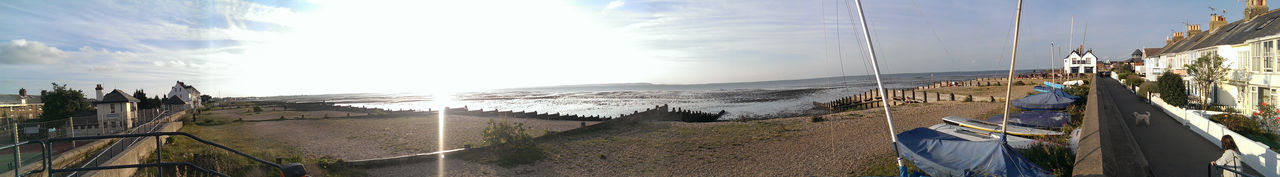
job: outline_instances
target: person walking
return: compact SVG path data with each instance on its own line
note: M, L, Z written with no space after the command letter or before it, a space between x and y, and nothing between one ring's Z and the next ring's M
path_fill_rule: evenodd
M1227 177L1237 177L1241 176L1240 174L1226 170L1227 169L1238 171L1242 171L1241 158L1240 153L1237 146L1233 139L1231 135L1224 135L1221 140L1221 145L1223 150L1223 154L1216 160L1210 163L1216 165L1220 165L1224 169L1222 172L1222 176Z

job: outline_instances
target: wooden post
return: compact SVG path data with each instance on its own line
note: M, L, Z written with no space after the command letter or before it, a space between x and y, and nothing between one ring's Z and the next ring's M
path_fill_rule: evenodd
M950 98L951 101L956 101L955 96L955 94L954 93L950 93L951 100Z
M922 102L926 103L928 102L927 91L922 91L922 95L924 98Z

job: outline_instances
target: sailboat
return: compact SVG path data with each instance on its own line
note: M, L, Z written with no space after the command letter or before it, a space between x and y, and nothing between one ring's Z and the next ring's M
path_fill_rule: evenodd
M1024 157L1006 143L1008 133L1002 134L1000 138L994 141L972 141L929 128L918 128L898 134L894 132L892 117L887 99L881 99L890 131L892 140L898 155L897 162L901 176L907 176L906 168L903 164L904 157L913 162L917 167L934 176L1050 176L1047 172ZM880 90L884 89L872 42L860 0L856 0L858 12L870 59L877 85ZM1014 64L1011 61L1009 75L1009 89L1005 95L1011 95L1011 90ZM1011 60L1016 60L1017 44L1017 27L1015 27L1014 50ZM1018 16L1015 23L1020 23L1022 0L1018 2ZM1009 102L1006 101L1005 112L1006 118L1009 113ZM1001 132L1007 132L1008 126L1006 120ZM885 92L878 92L883 97Z

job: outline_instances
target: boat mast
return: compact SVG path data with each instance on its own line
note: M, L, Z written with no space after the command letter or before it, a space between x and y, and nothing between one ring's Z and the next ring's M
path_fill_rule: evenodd
M1007 144L1004 139L1007 138L1007 127L1009 118L1011 100L1010 102L1012 88L1013 84L1013 79L1017 53L1018 41L1022 3L1022 0L1019 0L1017 7L1017 15L1015 18L1015 25L1013 43L1013 48L1011 57L1010 62L1008 75L1007 82L1006 99L1004 109L1003 119L1001 129L1001 142Z
M872 42L867 25L867 21L864 14L860 0L855 0L857 7L857 11L859 16L860 24L864 34L867 50L870 56L870 60L877 86L879 90L877 93L881 98L882 105L890 131L892 144L895 150L895 155L897 155L896 161L900 171L900 174L905 174L903 160L897 150L898 139L896 133L893 122L892 114L889 109L890 105L888 101L889 99L885 94L886 91L884 87ZM846 7L848 6L848 1L845 1Z

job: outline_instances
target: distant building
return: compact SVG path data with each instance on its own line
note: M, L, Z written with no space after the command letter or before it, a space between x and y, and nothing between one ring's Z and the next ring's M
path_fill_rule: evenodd
M15 95L0 95L0 112L2 112L3 118L21 116L28 119L37 117L42 111L43 103L39 95L28 95L25 88L19 89L19 94Z
M172 98L177 98L183 102L187 109L191 109L203 107L201 97L200 99L201 93L192 86L186 84L181 81L177 81L177 84L171 88L171 91L165 96Z
M1082 49L1078 49L1070 52L1067 57L1063 59L1064 66L1064 72L1069 74L1082 73L1096 73L1096 67L1098 67L1097 57L1092 53L1092 50L1081 52Z
M1151 81L1156 81L1159 76L1163 74L1164 70L1168 67L1166 63L1161 63L1159 59L1161 48L1143 48L1141 58L1144 64L1143 69L1139 70L1135 69L1136 72L1139 72L1145 75L1144 79Z
M138 104L139 100L127 94L123 90L116 89L111 92L104 95L101 85L96 88L97 98L98 101L93 103L97 110L97 121L101 131L105 134L109 134L124 131L133 126L133 122L137 120L138 116Z

